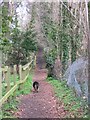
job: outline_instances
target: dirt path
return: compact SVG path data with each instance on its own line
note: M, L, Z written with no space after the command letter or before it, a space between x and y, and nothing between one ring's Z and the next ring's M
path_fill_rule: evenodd
M47 76L47 71L44 69L38 70L40 69L36 69L35 71L35 75L34 76L33 81L37 80L38 81L40 85L39 91L40 92L36 93L33 92L28 95L21 96L19 99L20 99L20 104L18 108L18 112L16 113L15 114L16 117L23 118L56 118L60 117L57 111L57 102L54 96L52 86L47 82L45 80ZM62 110L63 106L62 105L59 112L60 114L60 110L62 113L63 108Z

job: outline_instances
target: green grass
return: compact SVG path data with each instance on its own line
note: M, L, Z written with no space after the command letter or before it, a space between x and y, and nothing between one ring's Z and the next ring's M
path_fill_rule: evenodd
M6 93L6 85L7 85L5 81L5 79L2 83L2 95L3 97ZM14 86L14 75L10 75L10 81L11 87ZM19 81L19 76L17 74L16 78L16 82Z
M20 101L15 100L17 99L12 99L11 101L7 103L7 101L2 107L2 118L13 118L13 113L17 111L17 106L19 102Z
M23 89L19 91L16 91L17 96L19 96L21 94L29 94L32 88L32 75L30 75L25 83L24 82Z
M49 77L48 79L47 77L47 81L53 86L55 92L55 96L61 101L64 103L64 109L68 111L68 114L64 117L71 118L72 116L78 118L80 117L81 118L87 118L88 114L87 116L88 109L87 111L87 102L83 100L79 97L76 97L74 91L68 87L67 88L66 81L62 81L56 80L53 78Z
M10 102L6 102L2 107L2 117L5 118L14 118L12 117L16 118L13 116L13 114L17 109L17 107L19 103L20 102L16 100L18 99L14 99L16 98L12 95L10 98ZM33 74L29 75L29 76L27 80L23 85L23 86L22 90L18 90L18 88L15 93L16 93L16 97L17 96L24 94L25 96L25 94L29 94L31 92L32 86L32 78Z

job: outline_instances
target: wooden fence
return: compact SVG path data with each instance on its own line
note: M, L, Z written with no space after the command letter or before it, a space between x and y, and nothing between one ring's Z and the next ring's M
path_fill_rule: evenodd
M10 74L11 72L10 67L6 66L5 68L2 68L3 73L4 71L5 77L4 79L6 80L2 80L2 89L4 86L5 92L4 96L2 96L2 98L0 100L0 105L2 106L3 103L8 100L8 99L12 94L16 95L14 94L17 88L19 87L19 89L23 89L23 85L24 83L27 79L29 75L30 69L31 71L33 64L35 67L36 63L36 56L34 56L34 53L32 57L31 55L31 59L30 63L27 64L23 66L21 65L19 65L19 77L18 75L19 79L17 81L17 73L16 68L17 70L16 65L14 65L13 72L13 81L10 80Z

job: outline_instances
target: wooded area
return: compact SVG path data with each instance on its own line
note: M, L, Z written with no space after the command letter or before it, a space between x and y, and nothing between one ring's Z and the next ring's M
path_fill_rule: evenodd
M26 80L29 74L30 65L37 66L32 61L43 64L40 69L46 68L48 71L48 77L56 79L61 82L66 81L66 85L70 88L75 92L76 97L80 97L81 99L86 101L90 109L90 84L89 80L90 76L90 40L90 3L86 0L79 2L69 2L71 1L65 2L61 1L55 2L56 1L50 2L30 2L30 0L24 0L20 2L11 1L9 2L1 2L0 5L1 9L0 14L0 66L0 90L3 93L0 96L0 105L13 93L10 90L14 92L20 82L19 80ZM3 91L3 85L7 90L6 97ZM10 75L12 73L13 78L13 82L10 82ZM21 74L22 69L27 72ZM10 68L15 71L10 73ZM16 76L19 76L19 79L17 80Z

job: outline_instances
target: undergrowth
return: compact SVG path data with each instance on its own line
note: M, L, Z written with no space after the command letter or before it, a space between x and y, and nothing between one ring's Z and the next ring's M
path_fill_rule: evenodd
M74 91L71 89L66 85L66 81L61 81L53 79L55 78L49 77L48 76L47 80L52 86L53 84L54 92L55 90L55 95L63 104L64 102L64 108L67 112L66 116L64 117L67 118L87 118L88 116L88 112L87 108L88 110L88 105L86 101L79 97L76 97Z
M6 81L5 79L2 83L2 95L3 97L6 93L6 89L5 85L7 85ZM13 87L14 85L14 78L15 80L14 75L10 75L9 80L10 78L10 85L11 83ZM17 74L16 78L16 82L19 81L19 76Z
M15 118L14 114L17 110L17 105L18 107L19 101L14 97L14 93L9 99L10 102L6 102L2 107L2 118L13 118L14 117ZM16 96L17 97L21 95L29 94L31 92L32 86L32 76L34 75L30 75L24 84L22 90L18 90L18 88L15 92Z

